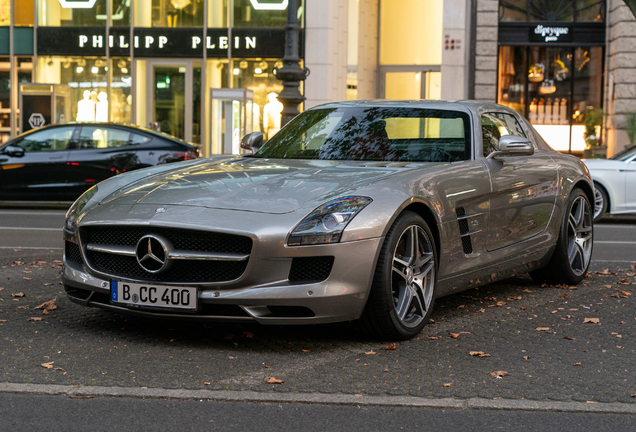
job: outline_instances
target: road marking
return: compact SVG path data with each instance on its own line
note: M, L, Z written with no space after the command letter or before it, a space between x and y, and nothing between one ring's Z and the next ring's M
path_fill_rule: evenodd
M65 248L59 247L50 247L40 246L34 247L14 246L0 246L0 249L27 249L32 250L30 249L39 250L62 250Z
M624 241L594 241L595 244L636 244L636 242Z
M9 215L64 215L67 213L64 211L48 211L44 212L38 211L4 211L0 210L0 215L4 214Z
M250 402L326 404L332 405L414 407L424 407L454 409L481 409L525 411L617 413L636 414L636 404L614 402L610 403L592 403L563 401L497 400L478 398L463 399L449 398L430 398L411 396L374 396L368 395L356 396L348 394L296 393L262 392L258 391L196 390L152 388L90 386L79 387L70 385L8 383L0 383L0 393L77 396L147 398L228 401Z
M599 262L604 262L621 263L632 263L636 262L636 261L632 261L616 260L600 260L592 259L593 264L594 263Z
M61 232L63 228L48 228L28 227L0 227L0 230L29 230L50 231L59 231Z

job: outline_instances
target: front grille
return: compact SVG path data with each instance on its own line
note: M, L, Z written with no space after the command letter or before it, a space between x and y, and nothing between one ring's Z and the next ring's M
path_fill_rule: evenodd
M87 251L87 257L90 263L96 270L110 275L141 280L172 282L197 283L231 281L239 278L243 273L247 265L247 261L210 261L188 260L175 260L169 270L159 274L155 274L147 272L139 266L136 257L92 251Z
M148 272L139 265L135 256L87 250L86 258L90 266L100 272L116 277L129 278L137 280L170 282L177 283L199 283L222 282L238 279L244 272L249 260L216 261L212 260L173 260L171 267L162 273L156 274ZM148 234L157 234L169 239L176 250L216 253L250 254L253 241L249 237L201 231L173 228L147 227L95 226L83 228L80 233L84 244L135 247L140 238Z
M288 280L295 282L317 282L325 280L329 277L334 261L334 257L330 256L324 256L320 257L313 257L293 258Z
M94 226L81 229L82 240L84 244L93 243L105 245L130 246L134 247L142 236L149 234L158 234L170 239L175 249L193 251L227 253L250 254L252 246L252 240L248 237L237 235L176 228L115 226Z
M74 243L69 241L65 241L65 256L67 261L73 262L83 266L83 259L78 245Z

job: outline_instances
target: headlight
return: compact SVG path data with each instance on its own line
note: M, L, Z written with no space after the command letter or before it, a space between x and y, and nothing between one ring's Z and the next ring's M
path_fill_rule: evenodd
M358 213L373 200L368 197L351 196L337 199L326 203L317 208L300 222L292 232L289 237L288 242L288 246L311 245L333 243L339 242L343 230L354 217Z
M78 219L86 205L90 200L94 196L98 189L97 184L88 190L77 199L68 211L66 215L65 228L70 231L74 232L77 228L77 223Z

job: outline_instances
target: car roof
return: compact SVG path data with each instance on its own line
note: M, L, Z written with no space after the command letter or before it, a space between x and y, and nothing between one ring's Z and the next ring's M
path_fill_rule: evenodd
M65 122L67 123L51 124L35 129L32 129L17 136L14 139L25 136L28 134L50 128L69 126L101 126L128 129L162 138L186 145L194 147L197 146L193 144L174 136L136 125L123 123L103 122Z
M463 111L472 111L478 114L485 112L498 111L502 111L514 114L518 114L517 112L505 106L492 102L472 100L392 100L375 99L371 100L365 100L338 102L328 103L315 106L309 109L318 109L344 107L375 107L398 108L433 109Z

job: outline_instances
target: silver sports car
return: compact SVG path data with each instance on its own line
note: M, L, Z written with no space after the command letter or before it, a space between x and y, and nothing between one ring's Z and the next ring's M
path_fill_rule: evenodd
M146 316L217 320L254 321L264 324L307 324L350 321L377 338L398 340L415 336L428 321L436 298L528 271L535 280L574 285L585 277L592 251L594 186L586 168L578 159L553 151L521 115L492 102L358 101L322 105L305 111L264 144L260 132L244 137L242 144L251 154L208 158L135 171L106 180L86 192L68 211L64 229L65 249L63 280L67 296L78 304Z

